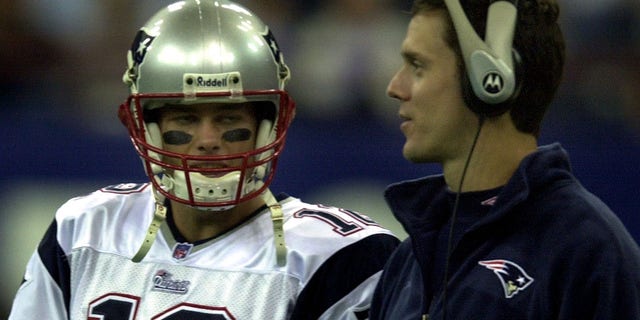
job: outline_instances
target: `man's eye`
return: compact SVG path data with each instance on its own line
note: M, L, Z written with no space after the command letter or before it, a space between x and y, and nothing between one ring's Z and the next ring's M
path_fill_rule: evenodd
M421 63L419 61L415 60L411 60L410 63L409 63L412 69L412 70L417 71L421 70L423 67Z
M189 124L194 123L197 121L197 117L192 115L184 114L186 115L179 115L172 118L172 122L173 121L180 124Z
M240 120L241 118L240 116L233 114L224 114L226 115L221 115L217 118L218 122L223 123L234 123Z

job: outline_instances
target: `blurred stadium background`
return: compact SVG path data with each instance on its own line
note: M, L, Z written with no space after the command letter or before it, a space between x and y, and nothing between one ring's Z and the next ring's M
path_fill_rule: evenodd
M0 134L6 141L0 145L0 245L2 285L0 292L0 317L6 318L27 261L59 205L68 199L111 184L146 181L124 128L117 120L116 109L129 93L120 80L125 67L125 55L137 30L153 12L173 1L159 0L72 0L50 1L28 0L0 0L0 87ZM240 1L257 12L273 29L293 73L290 91L298 105L298 116L290 131L273 190L297 196L309 201L350 208L368 215L405 237L405 233L390 214L382 198L383 190L388 183L440 172L440 167L432 165L412 165L403 159L400 152L403 141L396 118L397 103L384 96L386 84L400 63L399 48L408 19L409 0L356 0L302 1L282 0L246 1ZM570 153L575 174L585 186L611 206L638 242L640 234L640 2L636 0L562 1L562 25L568 44L568 62L565 79L558 98L547 117L540 143L560 141Z

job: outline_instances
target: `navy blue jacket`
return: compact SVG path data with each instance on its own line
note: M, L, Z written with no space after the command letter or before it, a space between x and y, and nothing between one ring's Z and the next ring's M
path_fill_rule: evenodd
M620 221L603 202L583 188L570 171L568 156L559 144L542 147L524 159L510 180L499 193L497 200L488 213L464 233L452 251L446 290L447 319L640 319L640 249ZM430 279L436 240L441 226L447 222L451 213L447 198L447 188L443 176L433 176L389 186L385 194L388 204L409 235L388 261L375 293L371 312L371 319L420 319L428 313L430 319L442 319L444 311L442 289L427 297L424 293L431 281L442 281L442 279Z

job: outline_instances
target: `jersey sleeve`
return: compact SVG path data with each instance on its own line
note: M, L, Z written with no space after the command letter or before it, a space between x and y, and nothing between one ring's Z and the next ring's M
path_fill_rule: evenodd
M369 236L341 249L330 257L314 274L299 296L291 319L330 319L334 320L363 319L367 318L373 294L384 264L400 241L390 234L378 233Z
M67 319L67 308L69 300L69 265L65 255L57 241L57 226L55 220L49 228L37 249L32 255L26 267L23 281L14 299L9 319L13 320L44 319Z

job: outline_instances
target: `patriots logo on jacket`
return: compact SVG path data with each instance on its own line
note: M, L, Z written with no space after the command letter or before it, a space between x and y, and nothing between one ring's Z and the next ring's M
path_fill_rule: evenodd
M499 279L504 289L505 297L507 298L511 298L519 292L527 288L534 280L534 279L525 272L524 269L515 263L507 260L487 260L485 261L479 261L478 264L483 266L490 270L492 270Z

